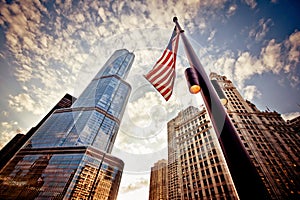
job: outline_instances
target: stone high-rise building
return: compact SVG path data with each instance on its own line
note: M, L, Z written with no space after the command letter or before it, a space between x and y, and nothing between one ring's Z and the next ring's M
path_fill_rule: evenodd
M168 183L167 178L167 161L163 159L158 161L157 161L151 169L150 180L149 196L149 200L167 200L167 190L168 186L167 183Z
M297 121L298 117L288 123L284 121L280 114L274 111L267 110L263 111L258 110L254 104L243 98L231 81L224 76L221 76L215 73L211 73L210 78L217 81L228 100L227 108L227 112L239 135L250 157L261 177L266 187L270 194L272 199L300 199L300 173L299 169L300 165L300 133L294 121Z
M168 192L170 200L177 199L231 199L238 199L238 197L224 157L216 135L213 129L207 113L204 109L200 110L194 107L188 107L188 108L180 112L177 117L168 122L168 135L169 141L174 141L167 147L169 148L168 177L169 185ZM177 184L175 187L171 184L174 182Z
M292 119L288 120L287 121L288 126L294 130L294 131L299 133L300 131L300 116L296 117Z

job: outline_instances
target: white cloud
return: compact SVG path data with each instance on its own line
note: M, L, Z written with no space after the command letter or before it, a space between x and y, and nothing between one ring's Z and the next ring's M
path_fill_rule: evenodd
M228 1L226 0L215 0L211 1L211 0L198 1L194 0L196 1L191 1L192 3L197 2L200 4L200 8L201 6L205 6L217 9L223 8L225 3ZM192 6L191 4L190 6Z
M126 186L121 188L121 192L124 193L131 192L139 189L143 187L148 186L148 184L149 184L147 179L141 178L140 179L133 183L130 183L130 184Z
M161 99L153 92L147 92L144 97L132 102L129 102L127 106L127 110L129 114L129 118L132 120L135 125L142 127L146 127L150 125L150 123L148 122L152 121L151 117L150 116L151 108L152 110L154 105L159 105L162 103L162 99ZM160 116L161 113L155 113L158 115ZM165 114L162 116L165 117Z
M106 14L110 12L105 12L104 8L102 7L101 6L98 10L98 14L101 19L102 19L104 23L106 22L109 16L106 16L108 15Z
M300 32L298 31L296 32L295 32L289 36L288 40L287 40L285 45L289 47L290 49L288 53L288 58L290 62L294 62L299 63L300 51Z
M25 93L21 93L21 94L15 96L11 95L9 95L9 101L8 99L9 106L13 109L18 112L21 112L25 110L30 111L31 111L35 114L41 114L39 108L36 106L34 101L29 94Z
M218 73L222 75L226 75L226 77L230 80L235 80L234 72L234 68L236 60L231 52L227 51L222 57L216 59L214 63L213 61L210 62L213 62L213 71Z
M296 117L300 116L300 112L290 112L292 113L287 113L281 114L282 117L285 121L290 120Z
M251 101L255 98L259 98L262 94L261 93L257 88L256 86L252 85L247 85L247 86L243 88L243 97L248 100Z
M164 102L163 98L147 84L136 88L132 93L128 105L127 105L118 137L116 141L116 145L118 148L126 150L126 152L136 154L147 154L152 153L166 147L167 146L166 139L166 126L167 120L178 108L173 100L174 109L166 109L170 106ZM151 91L144 93L146 89ZM170 99L171 105L172 103Z
M281 44L277 44L274 39L273 39L269 41L268 45L264 48L262 48L261 53L262 61L265 67L269 70L276 74L278 74L283 67L283 63L281 60Z
M213 41L214 35L215 37L216 30L212 30L214 31L211 31L209 36L207 40L209 43L212 39Z
M254 9L257 5L257 4L256 0L244 0L247 5L251 7L250 8Z
M1 114L6 117L10 114L6 111L2 111Z
M17 78L17 80L21 82L25 82L29 81L32 77L32 71L33 71L31 67L30 67L25 64L24 63L21 67L17 67L16 70L15 74Z
M219 57L209 59L208 63L213 71L226 76L231 80L235 82L236 86L241 90L244 86L244 82L252 77L252 76L263 73L268 72L275 74L285 73L285 77L287 78L290 83L291 87L297 87L300 82L299 76L299 72L297 72L297 67L300 61L299 58L300 53L299 49L300 45L300 32L296 31L292 34L285 40L278 44L274 39L269 40L264 47L262 47L260 54L257 56L252 55L249 51L239 52L237 56L232 52L228 50L226 51Z
M237 9L238 6L236 4L232 4L231 6L230 4L229 10L228 8L227 14L230 16L234 14Z
M14 121L8 121L10 122L4 121L2 123L1 121L0 128L1 133L0 136L0 149L4 147L8 141L9 142L17 133L21 132L21 130L18 125L18 122Z
M10 132L6 131L2 131L2 133L0 135L0 148L2 148L16 135L16 131L8 131Z
M150 131L146 131L146 134L142 132L141 131L139 136L139 133L138 135L137 128L135 128L134 132L128 132L124 126L125 126L123 122L122 126L123 126L120 130L118 134L118 137L115 144L115 148L116 148L130 154L135 155L147 155L151 156L160 151L167 148L166 128L166 124L164 127L159 127L155 130L152 129L151 136L149 132ZM125 158L126 160L126 156L125 154ZM144 129L139 129L142 130Z
M236 60L235 64L234 75L235 76L234 78L237 82L238 83L238 87L241 89L243 86L244 81L250 77L256 74L260 74L264 71L264 67L261 60L260 60L255 57L251 56L252 55L248 52L242 52Z
M81 23L85 21L85 18L83 14L81 13L77 13L79 14L75 15L75 18L74 18L77 23Z
M148 199L149 195L149 190L150 174L149 172L141 174L127 174L125 171L122 176L121 185L118 196L118 200L138 199Z
M56 90L50 91L46 91L42 88L38 88L35 86L30 86L27 92L22 93L15 95L9 95L8 104L11 109L16 112L30 112L35 115L40 116L40 115L44 115L49 111L51 107L55 105L55 104L65 93L64 91L60 93L57 93Z
M257 26L253 28L250 30L249 35L250 37L255 39L255 41L262 41L268 32L270 28L273 24L272 20L270 19L264 20L266 19L260 19Z
M2 122L1 125L3 127L6 129L11 129L13 126L18 125L18 122L14 122L16 121L12 122Z

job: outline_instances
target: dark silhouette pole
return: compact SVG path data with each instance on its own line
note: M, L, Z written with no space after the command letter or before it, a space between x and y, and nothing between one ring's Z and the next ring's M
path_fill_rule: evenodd
M228 167L237 191L240 199L243 200L247 199L256 200L263 200L270 199L269 195L261 179L239 137L229 118L214 89L203 67L189 42L186 37L178 22L177 17L174 17L173 20L181 34L181 37L183 41L186 54L188 58L190 66L197 70L199 77L199 82L201 89L201 95L204 101L205 105L213 126L218 137L219 142L226 160Z

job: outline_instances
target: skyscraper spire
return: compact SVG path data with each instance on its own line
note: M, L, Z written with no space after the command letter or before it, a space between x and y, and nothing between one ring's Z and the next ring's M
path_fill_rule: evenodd
M73 146L90 145L96 148L110 153L112 149L113 145L125 108L127 102L131 91L131 86L122 79L126 78L133 62L134 55L123 48L122 50L117 50L104 65L94 78L70 108L57 110L34 135L31 139L31 143L33 148L61 146Z

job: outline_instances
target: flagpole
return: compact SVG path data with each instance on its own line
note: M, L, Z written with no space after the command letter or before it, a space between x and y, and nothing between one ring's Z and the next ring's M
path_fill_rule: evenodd
M179 25L177 17L173 17L173 21L180 32L181 37L184 44L184 47L190 66L194 68L198 73L201 90L201 94L211 121L216 133L231 175L237 191L238 195L241 200L245 199L262 200L270 199L269 195L255 167L251 161L249 156L238 135L230 120L213 87L204 69L192 47L185 35L183 30Z

